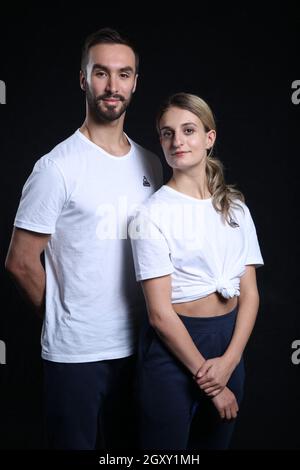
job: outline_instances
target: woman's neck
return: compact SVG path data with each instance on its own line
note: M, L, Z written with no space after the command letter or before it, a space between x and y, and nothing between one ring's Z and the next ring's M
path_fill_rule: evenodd
M182 173L174 172L172 178L168 181L167 185L174 189L187 195L199 199L207 199L211 197L211 193L210 193L208 188L206 175L202 175L202 177L198 175L195 177L187 175L183 175Z

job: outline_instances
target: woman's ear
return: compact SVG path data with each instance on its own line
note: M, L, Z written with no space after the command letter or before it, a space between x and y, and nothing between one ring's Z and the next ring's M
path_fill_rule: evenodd
M215 142L216 138L216 131L212 129L206 133L206 146L207 150L211 149L213 146Z

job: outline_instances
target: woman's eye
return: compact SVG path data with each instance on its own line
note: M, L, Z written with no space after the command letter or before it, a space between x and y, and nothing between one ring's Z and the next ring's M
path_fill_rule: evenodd
M172 134L170 131L166 131L162 133L162 137L166 138L170 138Z
M186 134L190 134L194 133L194 129L192 128L186 128L185 131Z

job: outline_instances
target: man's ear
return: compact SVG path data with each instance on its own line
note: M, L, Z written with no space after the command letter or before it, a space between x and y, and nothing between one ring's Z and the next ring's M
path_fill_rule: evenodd
M80 88L84 91L86 91L86 78L82 70L80 70Z
M135 77L134 85L133 88L132 93L134 93L136 89L137 84L138 74L136 74Z

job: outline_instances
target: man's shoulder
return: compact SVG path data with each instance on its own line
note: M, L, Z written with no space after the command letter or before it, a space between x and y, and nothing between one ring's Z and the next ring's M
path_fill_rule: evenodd
M78 147L78 139L75 132L71 135L57 144L47 153L43 155L37 160L36 165L38 167L43 167L55 164L59 166L66 164L68 164L70 160L74 163L74 155L76 154Z
M52 157L50 158L58 159L65 158L69 156L73 156L74 154L77 150L80 143L80 141L77 136L77 132L76 132L71 135L57 144L47 155Z

